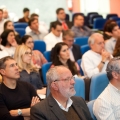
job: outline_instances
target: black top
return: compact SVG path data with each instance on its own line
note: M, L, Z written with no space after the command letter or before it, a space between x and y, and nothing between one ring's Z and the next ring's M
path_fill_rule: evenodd
M17 85L15 89L11 89L7 87L4 83L0 84L0 120L23 120L25 119L21 116L14 117L10 115L9 111L12 110L18 109L29 108L31 104L31 101L33 96L37 96L37 94L35 90L31 85L26 82L21 81L17 81Z
M25 81L33 85L35 89L41 89L43 86L43 84L39 73L35 72L31 72L29 75L26 70L24 70L20 72L20 79L19 80Z

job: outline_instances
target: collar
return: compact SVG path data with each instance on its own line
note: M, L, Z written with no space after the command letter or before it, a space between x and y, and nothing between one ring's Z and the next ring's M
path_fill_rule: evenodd
M69 106L70 108L73 102L70 98L68 99L66 108L64 108L54 97L55 100L58 104L61 109L67 112L68 112L69 108Z
M112 37L109 39L113 42L116 42L117 41L116 38Z
M58 20L60 23L65 22L67 21L63 20L59 20L58 18Z
M109 86L115 91L120 94L120 90L110 83L109 82Z
M32 30L31 32L34 34L36 34L36 32L35 32ZM42 33L38 30L39 34L40 34ZM38 34L37 34L37 35L38 35Z
M68 49L71 50L73 49L73 46L72 46Z

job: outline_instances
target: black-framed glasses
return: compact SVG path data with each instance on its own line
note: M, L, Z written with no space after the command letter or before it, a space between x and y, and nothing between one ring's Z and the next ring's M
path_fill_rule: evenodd
M71 77L67 77L69 78L58 80L53 81L55 82L60 81L71 82L69 81L73 80L75 81L75 77L73 76Z

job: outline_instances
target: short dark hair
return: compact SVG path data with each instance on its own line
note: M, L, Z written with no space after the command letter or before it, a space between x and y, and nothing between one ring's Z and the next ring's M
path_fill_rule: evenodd
M83 18L85 17L81 14L78 14L74 15L74 21L78 16L82 16Z
M31 37L32 38L30 35L24 35L21 40L21 42L25 44L27 42L28 38L30 38Z
M34 18L35 16L39 17L39 15L35 13L32 13L30 17L30 18Z
M114 28L115 27L119 25L115 22L111 22L107 27L109 28L107 28L108 32L112 33L112 32Z
M59 21L56 21L51 24L51 28L52 28L56 29L57 25L63 26L62 25Z
M0 10L3 14L3 11L4 10L0 9Z
M28 8L24 8L23 11L23 13L30 11Z
M38 21L38 19L34 18L30 18L28 22L28 25L31 26L31 23L36 20Z
M11 20L7 20L4 24L4 30L8 29L7 28L7 26L9 22L13 22Z
M59 14L60 11L65 9L61 8L58 8L56 11L56 14Z
M13 60L15 59L10 56L7 56L0 59L0 69L5 69L6 66L5 63L7 60Z

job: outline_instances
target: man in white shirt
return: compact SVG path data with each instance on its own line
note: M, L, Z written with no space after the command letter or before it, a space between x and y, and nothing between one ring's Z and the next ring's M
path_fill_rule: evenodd
M107 41L106 41L105 45L105 49L110 53L112 54L114 50L116 43L117 40L120 36L120 30L118 24L115 22L114 22L110 23L110 25L108 27L108 31L111 35L112 37Z
M91 49L92 50L87 51L84 55L83 53L81 66L85 76L89 77L90 78L94 75L100 73L100 72L104 72L106 68L106 66L108 62L111 58L111 57L110 53L107 52L104 47L105 46L103 36L99 33L95 33L91 35L88 40L88 43Z
M74 96L72 95L75 95L75 91L74 86L75 83L74 78L72 75L72 74L68 68L64 66L56 66L52 68L47 72L47 84L50 90L50 95L43 101L31 108L30 116L31 114L31 120L92 120L90 113L87 107L85 102L82 98Z
M44 40L46 44L46 50L48 51L52 50L52 48L57 44L55 43L62 42L62 24L60 22L56 21L57 22L53 22L51 28L51 32L49 34L44 37Z
M120 57L116 57L111 60L110 61L107 66L107 69L106 70L109 81L109 83L107 87L105 89L98 97L95 101L94 103L93 110L95 117L96 115L97 120L120 120Z

